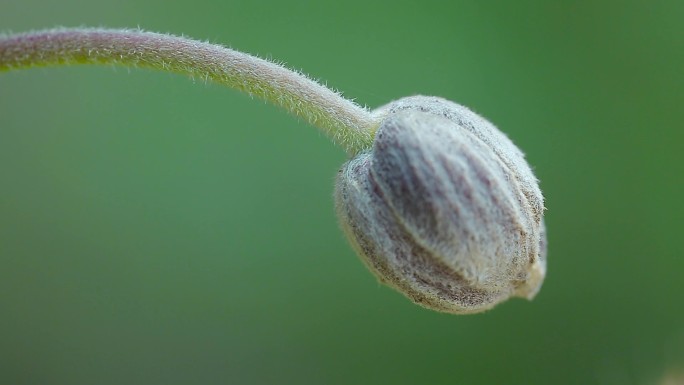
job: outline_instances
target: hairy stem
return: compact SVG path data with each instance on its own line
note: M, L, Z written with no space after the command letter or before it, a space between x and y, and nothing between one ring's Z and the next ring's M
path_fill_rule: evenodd
M305 76L268 61L221 46L170 35L133 30L87 29L54 29L0 37L0 71L42 66L78 64L110 64L145 67L180 73L226 85L256 96L282 107L320 129L351 154L370 147L378 124L369 111Z

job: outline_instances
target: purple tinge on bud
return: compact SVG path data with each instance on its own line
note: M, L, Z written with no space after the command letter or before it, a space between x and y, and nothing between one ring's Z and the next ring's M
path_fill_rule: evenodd
M545 235L542 221L543 199L533 175L522 154L508 138L487 121L465 108L439 98L413 97L394 102L380 111L385 117L377 133L372 151L360 154L346 164L338 177L336 193L337 209L343 226L357 252L381 281L397 289L419 304L440 311L455 313L471 313L485 310L512 296L532 298L540 288L545 274Z

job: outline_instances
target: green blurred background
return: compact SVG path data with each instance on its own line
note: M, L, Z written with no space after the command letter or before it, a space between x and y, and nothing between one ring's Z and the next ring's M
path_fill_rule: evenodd
M275 108L228 89L164 73L103 67L52 68L0 73L0 384L658 384L684 368L683 149L684 129L684 1L464 1L444 2L301 1L21 0L0 1L0 30L17 32L55 26L140 27L218 42L299 68L371 108L410 94L438 95L465 104L493 121L525 151L546 193L550 273L535 301L512 300L481 316L451 316L425 310L379 284L356 257L339 230L332 202L333 180L346 155L315 130Z

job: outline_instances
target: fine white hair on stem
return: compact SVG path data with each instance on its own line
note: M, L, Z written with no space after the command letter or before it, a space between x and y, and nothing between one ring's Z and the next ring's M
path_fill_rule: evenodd
M295 71L289 70L281 65L218 45L176 36L135 30L82 28L60 28L25 33L0 36L0 71L42 66L78 64L112 64L133 67L146 67L183 74L206 81L210 80L239 90L268 101L285 109L320 129L352 155L371 146L374 134L380 122L368 110L343 97L338 93Z

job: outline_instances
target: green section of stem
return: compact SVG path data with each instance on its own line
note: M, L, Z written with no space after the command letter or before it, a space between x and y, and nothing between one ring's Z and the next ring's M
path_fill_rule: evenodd
M132 30L80 29L55 29L0 37L0 71L42 66L81 64L110 64L144 67L185 74L193 77L226 85L263 99L282 107L320 129L352 155L360 151L371 147L375 131L379 123L369 111L303 75L271 62L220 46L176 36Z

